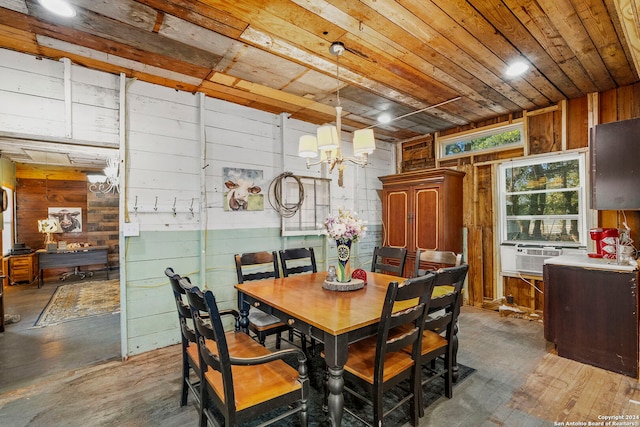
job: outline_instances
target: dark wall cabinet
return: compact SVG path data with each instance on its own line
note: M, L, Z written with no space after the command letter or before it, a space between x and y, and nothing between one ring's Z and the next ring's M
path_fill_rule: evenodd
M545 292L544 297L544 328L545 338L556 345L558 355L632 377L638 378L639 337L638 294L638 271L623 271L615 269L592 268L587 266L545 264L544 269Z
M636 118L598 125L593 128L590 149L592 171L591 175L592 193L592 208L600 210L631 210L640 209L640 191L638 191L638 183L640 179L640 173L638 159L637 153L640 148L640 118Z
M448 169L435 169L433 170L412 172L380 177L383 184L383 245L407 248L408 254L404 277L412 276L415 263L415 253L417 249L444 250L462 253L462 212L463 178L466 173Z

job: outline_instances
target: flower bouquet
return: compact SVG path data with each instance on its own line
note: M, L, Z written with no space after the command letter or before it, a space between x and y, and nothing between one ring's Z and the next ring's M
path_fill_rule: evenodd
M338 267L336 273L338 282L348 282L351 278L348 269L348 264L350 257L351 243L365 236L366 232L364 221L359 218L357 213L346 209L338 208L338 216L331 214L325 219L323 232L328 238L336 241L338 256Z

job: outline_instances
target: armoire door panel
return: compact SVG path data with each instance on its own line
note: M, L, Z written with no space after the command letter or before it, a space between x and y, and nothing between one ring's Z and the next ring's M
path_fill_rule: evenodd
M435 250L439 249L438 246L439 226L440 222L439 213L439 193L437 188L424 188L415 190L414 214L415 212L414 224L415 248Z
M407 247L408 229L407 219L408 215L408 196L406 191L391 191L386 193L386 207L384 226L385 227L384 234L385 238L383 244L387 246Z

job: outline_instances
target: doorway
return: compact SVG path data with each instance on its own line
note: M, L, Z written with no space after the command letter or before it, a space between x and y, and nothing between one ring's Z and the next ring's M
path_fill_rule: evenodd
M5 325L5 332L1 335L0 358L0 393L15 389L70 370L121 359L120 340L120 313L112 313L65 321L47 326L35 326L36 322L58 288L63 286L106 281L107 273L104 265L80 267L87 272L92 271L92 276L71 275L60 281L63 273L73 272L73 268L45 270L43 286L39 287L37 279L16 281L11 285L5 281L4 304L6 314L20 316L20 321ZM64 170L56 168L16 165L16 187L11 200L11 206L4 214L2 239L6 273L10 271L9 262L16 247L31 250L37 260L37 250L44 250L44 234L38 230L38 220L48 218L49 208L77 207L81 209L81 229L70 232L57 233L54 238L57 244L104 245L109 246L109 279L119 280L118 252L119 234L118 224L119 194L95 194L90 191L85 172L72 169Z

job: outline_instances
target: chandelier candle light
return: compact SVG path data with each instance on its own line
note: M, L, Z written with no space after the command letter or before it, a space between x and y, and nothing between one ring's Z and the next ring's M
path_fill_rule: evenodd
M365 236L367 230L362 220L358 218L358 214L349 210L339 208L337 216L333 215L329 215L325 220L323 233L330 239L335 240L338 254L338 266L336 272L337 278L337 282L346 283L352 279L349 270L349 264L351 248L352 243Z
M373 129L367 128L353 131L353 145L354 157L344 157L342 153L341 140L341 119L342 109L340 102L339 58L345 51L344 43L338 42L333 42L330 47L329 52L336 56L337 71L336 75L337 89L336 124L320 126L317 130L316 135L304 135L300 137L298 155L306 159L307 168L319 164L328 164L330 174L337 165L339 173L338 186L343 187L343 173L344 167L343 162L350 162L363 167L368 164L368 157L375 149L375 139ZM320 153L320 160L314 162L310 159L317 158Z
M103 170L104 174L88 174L87 177L90 183L89 190L94 193L107 193L112 192L116 193L119 192L119 158L117 157L107 158L106 162L107 166Z

